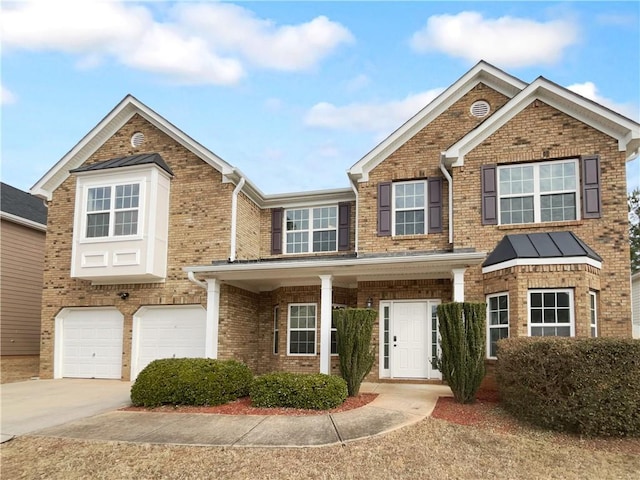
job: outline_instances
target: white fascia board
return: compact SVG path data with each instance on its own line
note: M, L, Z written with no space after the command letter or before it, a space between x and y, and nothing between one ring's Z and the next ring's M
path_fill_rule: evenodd
M331 204L336 204L340 202L348 202L355 201L355 195L352 188L343 188L339 189L333 189L304 192L297 192L281 194L267 195L264 197L263 208L274 208L281 207L285 208L296 207L306 207Z
M154 126L195 154L224 175L232 173L233 167L131 95L128 95L115 107L87 134L44 175L30 190L33 195L50 200L53 192L69 175L69 170L79 167L102 145L137 113Z
M46 232L47 226L43 224L9 213L0 210L0 217L1 219L37 230L41 231Z
M571 91L555 84L540 76L478 127L470 132L444 152L447 164L452 167L464 166L464 156L475 148L534 101L539 99L556 109L618 140L620 151L625 151L631 142L640 137L640 125L633 121Z
M208 273L213 274L231 272L259 272L292 269L329 269L339 267L346 267L395 265L420 262L433 263L445 263L458 264L463 263L476 264L487 258L487 252L448 253L424 255L413 255L386 257L367 257L324 260L298 260L274 262L270 261L250 263L232 263L217 265L183 267L183 271L197 273Z
M587 264L602 270L602 262L596 260L588 257L558 257L556 258L523 258L515 259L482 268L482 272L483 274L517 266L549 265Z
M478 84L482 82L511 99L520 91L526 87L526 83L485 62L481 61L409 120L374 148L348 170L348 175L354 180L361 182L368 182L368 173L372 170L419 131L425 127Z

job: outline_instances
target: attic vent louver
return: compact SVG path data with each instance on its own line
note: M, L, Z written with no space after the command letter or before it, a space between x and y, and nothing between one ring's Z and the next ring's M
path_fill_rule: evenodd
M483 100L480 100L473 103L470 110L473 116L479 118L485 117L490 111L490 107L489 103Z
M137 132L132 135L131 140L131 145L135 148L137 148L141 146L144 141L145 138L143 133L141 132Z

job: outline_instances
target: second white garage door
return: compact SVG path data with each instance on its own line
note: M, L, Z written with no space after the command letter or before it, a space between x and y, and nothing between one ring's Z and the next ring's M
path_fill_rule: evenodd
M174 306L142 307L134 316L133 323L132 361L131 380L135 380L139 372L153 360L164 358L205 357L206 310L202 306L196 305Z

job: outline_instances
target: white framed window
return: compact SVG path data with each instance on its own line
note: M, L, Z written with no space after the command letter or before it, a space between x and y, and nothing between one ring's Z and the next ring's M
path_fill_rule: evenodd
M569 289L560 289L556 290L529 290L528 295L528 304L529 336L561 336L570 337L574 336L574 312L573 291Z
M505 224L534 223L575 220L579 218L579 202L578 159L566 160L528 164L498 166L499 224Z
M427 207L426 202L427 196L427 183L424 179L419 181L397 182L393 182L393 228L392 235L409 235L426 234L426 229Z
M507 293L498 293L487 296L487 358L497 358L497 341L501 339L509 337L509 298Z
M276 355L279 353L279 306L276 305L273 309L273 317L274 321L273 328L273 354Z
M337 206L324 206L311 208L291 209L285 210L285 253L304 253L337 251L337 245L338 211Z
M302 303L300 304L289 304L288 319L288 355L316 355L316 304L312 303Z
M598 337L597 324L597 294L594 290L589 292L590 306L590 333L593 338Z
M88 187L85 205L86 211L86 223L84 234L86 239L132 236L138 235L140 200L140 183L128 183L126 184Z

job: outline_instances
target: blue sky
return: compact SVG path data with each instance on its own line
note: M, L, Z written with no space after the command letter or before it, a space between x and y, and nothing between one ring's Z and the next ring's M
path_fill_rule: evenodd
M639 121L640 112L640 3L634 2L199 2L2 2L1 104L2 181L27 190L129 93L246 174L264 193L274 193L348 187L346 170L482 58L528 83L540 75ZM640 159L627 164L629 188L640 187Z

